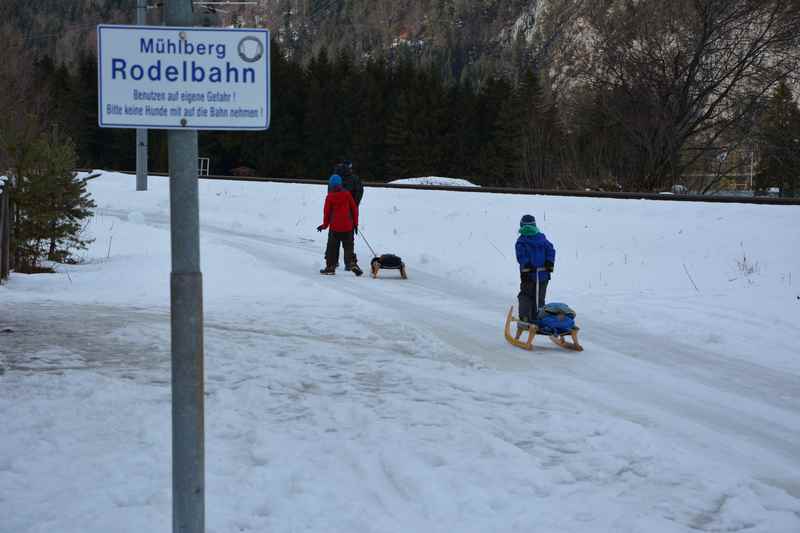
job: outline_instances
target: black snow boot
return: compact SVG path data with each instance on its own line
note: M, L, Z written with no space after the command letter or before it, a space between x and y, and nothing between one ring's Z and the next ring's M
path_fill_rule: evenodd
M356 264L354 264L350 266L349 270L353 272L357 277L360 277L363 273L362 269Z
M325 275L334 275L335 273L335 266L326 266L326 268L320 270L320 274Z

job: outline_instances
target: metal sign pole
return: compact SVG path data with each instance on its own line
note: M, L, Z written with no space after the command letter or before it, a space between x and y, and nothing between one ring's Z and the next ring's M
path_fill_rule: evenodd
M148 187L148 129L136 128L136 191L147 191ZM146 0L137 0L137 12L136 21L137 25L146 25Z
M170 178L171 247L172 259L171 288L172 380L172 468L173 490L173 533L205 533L204 379L203 370L203 322L202 275L200 270L198 185L197 170L198 147L196 131L169 130L168 134ZM166 25L171 26L191 26L193 22L192 0L168 0L166 4Z
M270 114L270 68L269 31L262 29L195 28L191 0L167 0L165 7L165 26L98 25L98 122L101 127L132 128L162 128L168 130L170 186L171 279L171 345L173 533L205 533L204 380L202 275L200 268L198 180L198 130L268 130ZM182 93L193 97L185 101L179 98Z

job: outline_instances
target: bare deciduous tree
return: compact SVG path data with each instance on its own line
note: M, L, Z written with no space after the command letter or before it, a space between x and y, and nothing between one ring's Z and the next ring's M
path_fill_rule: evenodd
M0 108L3 112L0 116L0 172L9 170L16 174L25 163L27 158L26 151L41 131L40 119L35 115L42 110L45 99L34 85L34 59L28 48L21 33L15 28L9 25L0 26L0 46L5 51L4 60L0 62Z
M710 149L722 141L749 115L762 97L795 71L800 61L800 3L795 0L646 0L605 0L593 3L585 18L592 30L596 62L585 66L584 72L596 93L607 123L619 128L625 145L629 186L645 189L655 189L668 183L703 156L705 149Z

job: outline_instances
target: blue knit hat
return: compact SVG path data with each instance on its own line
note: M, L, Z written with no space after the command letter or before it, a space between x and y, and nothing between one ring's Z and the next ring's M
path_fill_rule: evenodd
M342 177L337 174L332 174L329 180L329 184L331 187L335 187L343 185L342 184Z
M528 225L536 225L536 221L534 216L532 215L527 214L523 216L522 217L520 221L520 227Z

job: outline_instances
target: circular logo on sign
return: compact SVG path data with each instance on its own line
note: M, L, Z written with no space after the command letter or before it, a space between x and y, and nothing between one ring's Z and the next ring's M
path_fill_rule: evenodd
M260 40L255 37L249 36L241 40L238 45L238 54L243 61L251 63L259 60L263 56L264 48Z

